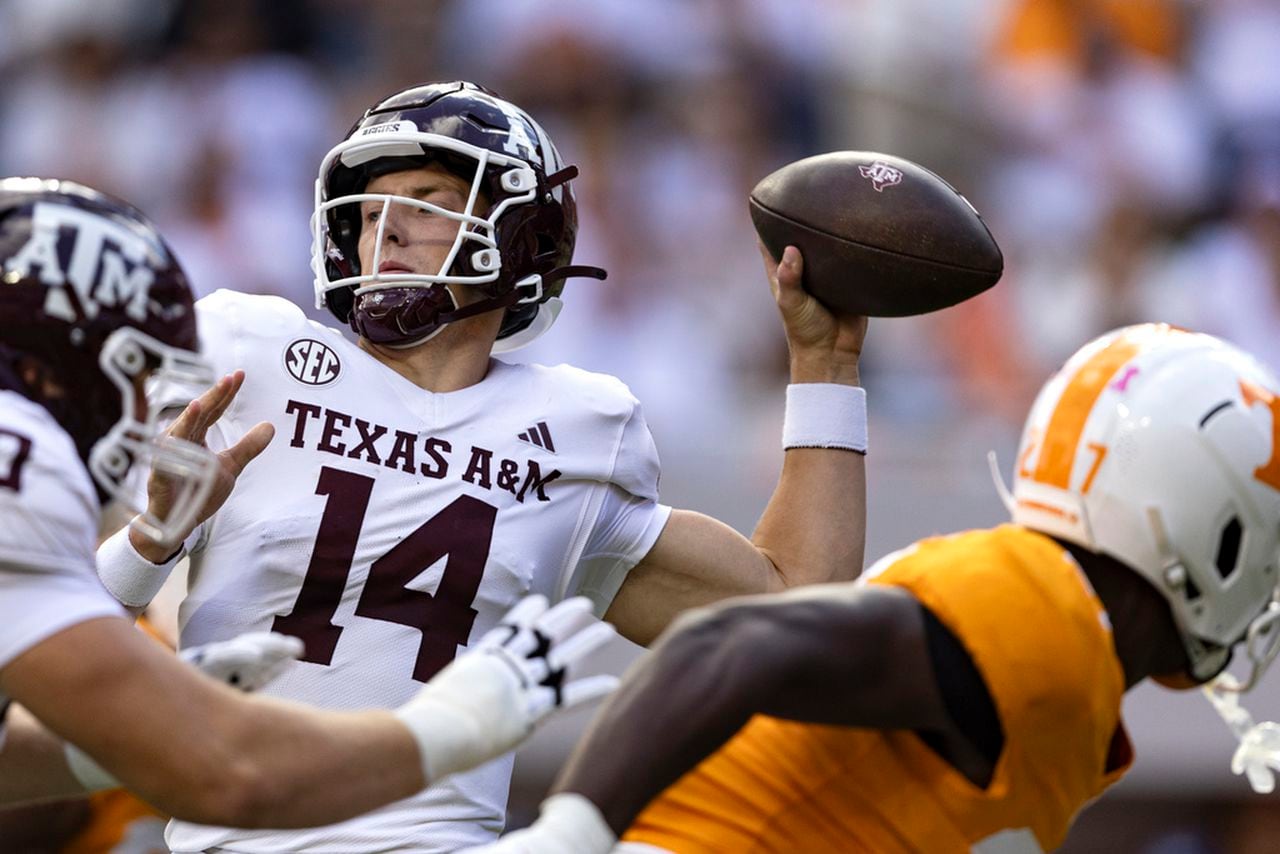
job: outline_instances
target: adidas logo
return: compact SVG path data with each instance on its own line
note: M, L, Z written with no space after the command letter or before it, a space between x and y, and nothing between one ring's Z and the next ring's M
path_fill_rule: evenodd
M556 452L552 438L546 423L541 421L516 436L519 440L544 449L552 453Z

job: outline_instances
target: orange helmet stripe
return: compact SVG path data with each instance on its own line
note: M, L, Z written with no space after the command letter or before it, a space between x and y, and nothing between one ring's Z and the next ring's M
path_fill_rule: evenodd
M1035 481L1063 489L1069 488L1071 474L1077 451L1089 414L1108 383L1118 370L1144 349L1143 343L1133 337L1126 335L1117 338L1089 358L1068 381L1051 416L1044 434L1042 449L1033 475Z
M1262 403L1270 408L1272 416L1272 453L1268 462L1256 468L1254 472L1255 478L1274 489L1280 489L1280 399L1270 391L1248 380L1241 378L1238 383L1246 406L1250 407L1257 403Z

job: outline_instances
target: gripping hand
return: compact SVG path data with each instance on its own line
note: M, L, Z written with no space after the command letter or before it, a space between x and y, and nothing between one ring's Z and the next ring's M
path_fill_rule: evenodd
M494 629L430 680L416 697L395 711L419 743L425 778L430 782L457 771L468 769L510 751L533 731L536 724L555 710L568 708L608 694L619 680L607 675L572 678L585 657L615 634L612 627L593 618L589 600L577 596L549 608L544 596L532 595L519 602Z

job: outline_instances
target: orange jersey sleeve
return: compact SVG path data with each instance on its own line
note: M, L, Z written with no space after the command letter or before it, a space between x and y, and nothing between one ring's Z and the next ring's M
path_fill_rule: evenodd
M624 839L683 854L793 852L966 852L1000 832L1023 839L1025 851L1060 846L1075 813L1123 774L1132 756L1119 716L1125 683L1105 612L1082 571L1066 551L1049 538L1011 525L925 541L885 559L870 572L864 583L894 585L910 591L962 642L986 682L1004 731L1004 744L989 787L979 790L912 732L812 725L756 716L736 737L656 799L638 818Z

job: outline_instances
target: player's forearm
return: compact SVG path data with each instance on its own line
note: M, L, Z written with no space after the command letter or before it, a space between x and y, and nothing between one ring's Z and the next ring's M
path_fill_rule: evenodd
M247 827L304 827L344 820L417 792L425 785L416 745L406 727L388 711L345 713L320 712L272 700L256 698L241 704L207 736L210 747L173 764L164 774L144 773L132 787L160 809L187 820ZM130 774L120 768L120 780L131 783ZM175 786L176 778L185 780L185 785ZM175 767L189 762L192 768Z
M864 556L866 511L865 456L847 449L796 448L786 451L781 478L752 536L752 541L773 563L776 569L776 590L817 583L852 580L861 572Z
M109 758L106 763L121 782L165 813L191 821L249 827L306 827L343 820L415 793L424 785L419 765L410 760L418 751L405 729L389 712L321 713L280 705L276 710L256 708L251 719L236 721L229 729L215 726L201 735L184 733L185 747L162 735L146 744L126 744L130 756ZM64 742L35 724L14 727L9 741L0 755L0 804L76 796L86 790L68 768Z
M77 624L32 647L0 671L0 687L60 737L77 745L110 775L165 812L191 821L236 826L288 826L327 824L410 795L424 785L422 765L413 734L389 712L331 713L244 695L197 673L120 618L100 618Z
M833 383L852 386L861 386L860 371L860 350L852 351L834 352L824 347L816 350L804 350L794 349L790 352L789 367L791 383Z
M264 698L240 699L222 685L211 685L215 707L207 715L223 750L243 759L238 768L251 782L233 786L231 792L248 791L254 797L243 816L229 823L239 826L295 826L331 823L410 795L429 783L510 752L551 711L602 696L617 684L610 676L574 677L580 659L613 636L613 630L592 618L590 600L578 596L549 607L544 596L530 596L524 599L464 654L440 671L415 696L392 712L327 713ZM217 754L205 757L207 771L215 771L225 764Z
M865 397L861 393L859 364L861 341L861 331L854 326L832 337L823 336L805 345L793 334L789 336L792 387L788 389L783 444L786 449L780 480L753 534L752 541L776 567L776 589L852 579L860 572L864 554L866 511L865 453L866 449Z
M595 803L614 832L620 836L650 800L730 739L753 716L762 695L770 690L770 668L762 662L761 650L748 625L741 631L725 633L723 622L734 617L722 612L702 612L682 618L639 665L629 673L624 685L601 709L561 773L554 791L579 793Z

